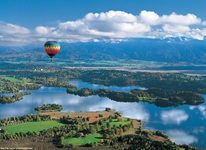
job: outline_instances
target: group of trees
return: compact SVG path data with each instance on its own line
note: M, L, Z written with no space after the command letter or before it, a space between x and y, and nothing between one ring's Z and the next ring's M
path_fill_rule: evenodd
M44 115L34 114L30 114L28 115L19 116L15 117L1 118L0 119L0 127L11 125L18 124L26 122L30 122L41 121L46 121L51 120L51 119L50 115Z
M69 84L67 79L67 81L66 81L61 78L57 77L36 77L34 81L35 82L42 85L50 87L60 87L71 88L75 88L73 89L77 88L77 86L72 84Z
M28 92L20 92L20 90L32 90L40 88L40 85L33 83L27 83L22 81L24 80L20 80L16 78L12 77L14 79L12 80L17 80L12 82L8 79L4 78L5 77L0 77L0 93L4 93L0 96L0 102L1 104L12 103L20 100L24 98L23 97L24 95L28 95L32 93ZM5 94L6 93L10 93L12 96Z
M63 108L63 106L58 104L42 104L44 105L35 108L34 110L38 112L43 111L61 111Z
M30 92L21 92L17 93L13 94L15 95L10 96L6 96L4 95L0 96L0 103L3 104L9 103L13 103L22 99L23 99L24 94L25 95L28 95L32 93Z
M22 78L21 79L17 79L19 78L10 74L11 77L17 80L18 81L13 82L10 80L6 79L2 77L0 77L0 88L1 86L0 91L2 93L17 93L21 90L33 90L37 89L41 87L39 84L37 84L30 82L24 82Z
M206 87L205 89L206 81L206 77L189 76L181 74L163 73L152 73L138 72L136 73L124 71L110 70L88 70L66 69L56 69L50 70L44 69L43 71L27 70L17 71L13 71L1 72L2 75L13 76L20 79L25 78L31 79L33 83L37 83L42 85L68 87L68 79L79 79L84 81L98 84L102 84L108 86L126 86L137 85L148 88L158 88L170 90L183 91L191 91L203 93L206 92ZM75 88L75 85L70 86L74 88Z
M180 91L189 91L201 93L206 93L206 77L192 76L190 76L178 73L156 73L138 72L134 73L134 72L121 71L113 70L89 70L82 73L78 78L84 81L96 84L102 84L108 86L127 86L136 85L144 87L149 89L152 88L156 88L169 90Z
M84 88L77 90L72 88L68 88L67 92L81 96L96 95L107 97L116 101L136 102L140 101L146 101L163 107L168 106L176 106L184 104L194 105L198 105L204 102L204 99L200 93L206 93L206 77L188 76L183 74L159 73L149 73L139 72L135 73L123 71L107 70L93 70L91 71L86 71L79 76L79 80L80 79L84 81L93 83L98 84L102 84L108 86L114 85L123 86L139 85L140 86L145 87L149 90L144 90L144 91L136 89L129 92L124 92L110 91L105 89L93 90L88 88Z
M48 70L46 69L42 71L29 70L25 70L1 71L0 73L1 75L12 76L18 79L30 79L32 83L49 86L67 87L76 88L76 85L69 85L68 82L69 79L80 79L84 81L98 84L102 84L108 86L126 86L137 85L148 88L148 89L153 88L157 88L169 90L180 91L189 91L202 93L206 93L206 77L188 76L183 74L161 73L154 73L138 72L136 73L124 71L110 70L88 70L66 69L58 69ZM4 82L0 82L0 85L4 84L11 85L17 83L6 81ZM25 86L30 86L22 82L22 88Z
M59 70L52 70L54 71L49 70L45 71L26 70L13 70L11 71L1 71L0 74L2 75L0 78L0 93L11 93L14 95L12 96L2 95L0 98L0 103L4 104L14 102L22 99L23 95L27 95L29 93L27 92L23 94L18 92L21 90L33 90L38 89L42 86L64 87L67 88L77 88L76 86L68 83L69 78L73 78L73 76L77 76L77 75L76 71L71 71L63 70L65 71ZM5 78L7 76L15 80L15 81L10 80Z
M60 118L60 122L61 122L65 124L85 124L90 121L90 117L86 117L78 116L77 118L73 119L71 117L67 116L68 117L62 116L64 117Z
M151 149L164 150L174 150L182 148L184 149L191 150L195 150L197 149L186 145L177 145L169 140L168 138L164 139L164 141L160 141L151 139L149 136L149 132L145 132L144 136L143 134L128 135L115 137L110 140L106 140L105 142L114 148L120 149L120 148L124 147L125 150L135 149L136 150L147 150Z
M114 124L113 126L110 125L114 120L118 122L123 120L116 115L115 116L111 116L107 119L99 120L91 124L86 123L77 125L76 132L73 130L69 133L62 136L59 140L60 140L60 144L64 147L74 147L74 145L72 144L65 144L64 141L66 138L70 138L74 137L85 138L87 135L96 133L97 132L102 134L103 136L102 140L100 140L100 143L92 142L86 144L81 146L92 147L99 145L104 146L109 146L114 148L123 149L143 149L158 149L169 150L167 149L175 150L181 148L179 147L184 148L188 150L197 150L194 148L189 146L183 145L178 145L172 142L168 137L168 136L158 131L150 131L142 130L141 126L137 131L136 134L124 134L132 128L134 128L133 122L129 119L127 124L123 125L121 124L118 126ZM158 141L157 137L161 137L162 140ZM64 118L68 120L72 120L68 118ZM82 132L84 136L85 137L82 137Z
M98 95L102 97L107 97L113 100L121 102L134 102L145 101L150 103L154 103L155 105L164 107L167 106L177 106L185 104L196 105L200 104L204 102L204 99L199 93L187 91L179 91L160 89L152 88L144 91L136 89L132 90L129 92L124 92L112 91L105 89L91 90L93 89L87 88L83 88L78 90L70 88L67 88L67 93L73 94L81 96Z

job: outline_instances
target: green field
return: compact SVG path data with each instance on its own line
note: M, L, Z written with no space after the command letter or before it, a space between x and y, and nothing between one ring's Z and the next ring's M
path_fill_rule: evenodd
M80 145L84 145L88 143L99 142L101 141L99 140L101 140L103 136L102 135L98 133L93 133L95 134L91 134L84 138L68 138L64 139L63 143L66 144Z
M58 126L61 126L65 124L60 123L57 121L40 121L38 122L28 122L14 125L3 127L3 129L7 131L9 133L26 132L37 132L42 130L47 129Z
M120 127L118 126L123 125L121 126L125 125L130 124L130 121L125 120L127 119L122 119L122 121L118 121L117 119L112 119L112 122L110 122L110 120L105 121L103 124L103 126L107 126L106 125L108 122L111 128L112 127L115 125L116 127Z
M3 77L3 78L12 82L31 82L31 80L30 79L26 79L20 80L14 77L12 77L7 76Z
M13 77L6 77L8 76L5 77L3 78L12 82L20 82L22 81Z

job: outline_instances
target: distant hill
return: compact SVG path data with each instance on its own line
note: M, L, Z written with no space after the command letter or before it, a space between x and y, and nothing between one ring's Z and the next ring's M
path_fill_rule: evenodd
M185 38L176 38L154 39L139 38L137 39L129 39L126 41L116 43L104 42L90 42L84 43L80 42L74 43L61 43L61 50L58 55L57 58L65 61L70 60L82 59L107 60L128 59L143 60L147 61L170 62L187 62L198 64L202 63L205 64L206 62L206 40L197 40ZM42 46L26 46L22 47L0 47L0 55L1 53L0 59L3 60L44 60L48 57L45 53Z

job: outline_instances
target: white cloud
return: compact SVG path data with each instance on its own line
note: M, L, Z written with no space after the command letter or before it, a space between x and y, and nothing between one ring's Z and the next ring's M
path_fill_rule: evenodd
M196 39L202 40L206 34L205 21L203 21L194 14L188 14L184 15L175 13L160 15L152 11L148 11L144 10L137 15L129 13L122 11L115 11L111 10L111 11L99 13L90 13L86 14L83 18L80 18L74 21L59 22L56 26L50 27L40 25L33 29L28 29L25 27L9 23L0 22L0 45L10 45L11 42L14 45L23 45L33 43L41 43L45 40L57 40L65 42L72 42L81 41L85 42L90 41L109 41L122 40L128 38L137 38L141 37L148 38L160 38L171 37L184 36Z
M31 31L28 29L24 27L23 27L13 24L8 23L0 22L0 45L7 45L11 46L18 45L18 43L28 44L31 42L27 40L31 35Z
M161 113L161 117L163 124L175 124L179 125L180 124L184 121L186 121L189 117L187 113L185 111L181 110L173 110L169 111L162 111Z
M101 21L116 22L122 23L123 22L132 22L130 23L136 22L137 18L132 14L121 11L116 11L110 10L112 11L109 11L105 13L103 13L103 12L99 14L97 13L93 14L95 13L90 13L86 15L84 19L88 21Z
M29 34L30 32L27 28L23 27L13 24L8 24L2 23L4 24L0 24L0 33L9 34Z
M148 24L152 25L156 25L160 23L160 18L155 12L143 10L144 11L141 11L140 15L139 15L141 20L145 23Z
M203 40L205 35L206 35L206 32L204 32L204 29L194 28L195 29L191 29L190 32L187 32L186 35L187 36L194 38L194 39Z
M35 28L35 31L40 34L44 35L45 34L49 34L50 31L52 31L48 28L43 26L39 26Z
M177 130L169 130L165 133L172 139L172 141L178 144L185 144L189 145L195 143L199 142L198 141L198 139L194 136L188 134L183 131Z
M201 24L201 19L194 15L195 14L190 14L184 15L173 13L169 15L166 15L160 16L154 12L153 11L149 11L143 10L142 12L141 10L140 16L139 14L141 20L145 23L147 24L154 25L162 24L179 25L194 25Z
M201 23L201 19L194 15L194 14L181 15L175 14L177 13L173 13L169 15L163 15L161 18L162 22L164 22L170 24L174 24L178 25L176 24L183 25L190 25L199 24Z
M188 32L189 30L190 32L190 28L188 26L180 25L171 25L165 24L163 27L163 31L167 32L168 33L175 33L181 35L184 33Z

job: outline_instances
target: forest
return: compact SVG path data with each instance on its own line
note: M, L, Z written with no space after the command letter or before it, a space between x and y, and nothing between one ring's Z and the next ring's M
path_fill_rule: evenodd
M180 92L175 91L159 89L149 89L144 91L136 89L133 90L129 92L122 92L112 91L105 89L91 90L93 89L87 88L83 88L78 90L74 90L68 87L67 92L67 93L81 96L98 95L101 97L107 97L113 100L120 102L137 102L141 101L155 104L156 105L162 107L177 106L185 104L194 105L198 105L204 102L204 99L199 93L187 91L178 91Z

